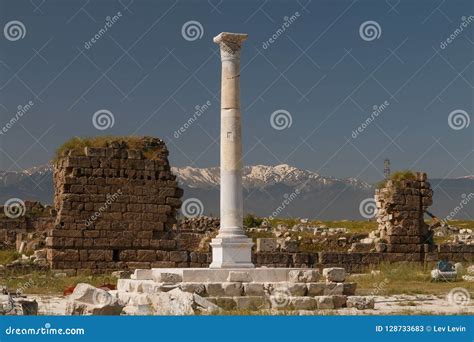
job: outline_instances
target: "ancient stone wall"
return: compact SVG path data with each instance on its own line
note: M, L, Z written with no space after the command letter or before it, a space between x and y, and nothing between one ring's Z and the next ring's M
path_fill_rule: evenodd
M433 245L432 234L424 220L424 212L432 203L432 198L433 192L427 180L426 173L417 172L413 180L409 179L405 180L397 181L388 180L384 187L376 190L375 198L377 207L377 212L378 232L380 239L386 243L386 248L379 248L379 250L385 251L391 253L418 253L429 252Z
M217 235L220 224L219 218L215 217L200 216L198 217L186 218L179 220L178 224L173 227L174 238L177 242L177 249L183 251L209 251L209 243L211 239Z
M0 247L2 246L8 248L16 247L18 251L18 243L25 240L28 235L41 235L51 228L54 220L51 214L51 207L42 205L41 203L34 201L25 201L24 206L18 203L17 206L6 207L0 205Z
M171 228L176 222L176 213L181 204L182 190L178 187L175 177L171 172L167 157L168 151L163 141L156 138L144 138L139 142L140 148L130 147L127 141L116 140L108 141L106 147L86 147L81 151L74 150L64 151L54 164L55 204L57 214L54 226L48 233L47 244L47 257L52 269L86 269L97 273L115 269L160 267L159 261L163 260L163 255L176 248L176 241L172 239Z

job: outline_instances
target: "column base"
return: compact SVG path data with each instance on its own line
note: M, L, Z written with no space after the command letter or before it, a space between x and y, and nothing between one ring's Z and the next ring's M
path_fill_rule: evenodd
M223 268L253 268L255 267L251 260L251 251L253 244L252 239L248 238L214 238L210 244L212 248L212 262L209 267L214 269Z

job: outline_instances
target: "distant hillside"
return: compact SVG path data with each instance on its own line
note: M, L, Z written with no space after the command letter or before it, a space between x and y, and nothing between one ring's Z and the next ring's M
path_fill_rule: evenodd
M340 179L322 176L311 171L300 169L284 164L274 166L258 165L245 167L243 171L244 199L244 211L268 217L280 207L285 207L278 214L282 217L304 217L328 220L343 219L363 220L359 212L359 204L363 199L374 196L374 186L354 178ZM26 200L37 200L51 205L53 196L52 171L51 166L41 166L20 172L12 172L0 171L0 201L3 202L12 197L16 197ZM184 198L198 198L203 204L204 214L219 215L219 167L201 168L183 167L185 168L172 168L184 190ZM453 179L429 179L434 191L434 204L430 209L434 214L445 218L463 199L462 195L474 192L474 175ZM474 219L474 207L472 202L456 215L456 219ZM295 196L296 190L301 192ZM285 204L285 200L290 204Z

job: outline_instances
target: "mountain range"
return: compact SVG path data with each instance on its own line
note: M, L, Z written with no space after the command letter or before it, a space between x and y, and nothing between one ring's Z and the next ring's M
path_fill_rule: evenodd
M301 217L328 220L338 220L347 219L360 220L365 218L360 215L359 206L364 199L372 197L376 186L354 178L338 179L331 177L326 177L314 172L297 168L286 164L273 166L261 165L245 166L243 170L244 204L244 211L260 216ZM35 167L21 172L11 171L0 171L0 202L15 197L25 200L35 200L51 204L53 197L52 167L48 165ZM219 167L201 168L185 167L179 168L173 167L172 171L177 175L178 182L184 190L184 199L197 199L202 205L202 214L219 215ZM443 218L460 205L464 195L474 192L474 175L469 175L461 178L443 179L430 179L434 194L434 205L429 209L432 213ZM469 203L456 214L456 219L472 219L474 215L474 206Z

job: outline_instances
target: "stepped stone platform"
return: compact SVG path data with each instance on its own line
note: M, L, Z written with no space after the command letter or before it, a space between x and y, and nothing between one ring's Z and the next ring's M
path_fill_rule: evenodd
M181 291L185 293L191 293L215 305L218 310L261 310L265 309L288 310L303 310L336 309L353 305L357 296L354 296L357 284L352 282L345 282L346 274L344 268L325 268L322 273L317 269L275 268L234 269L176 268L167 269L136 269L130 279L119 279L117 287L118 297L124 302L128 303L127 312L143 312L147 304L147 295L152 296L160 293Z

